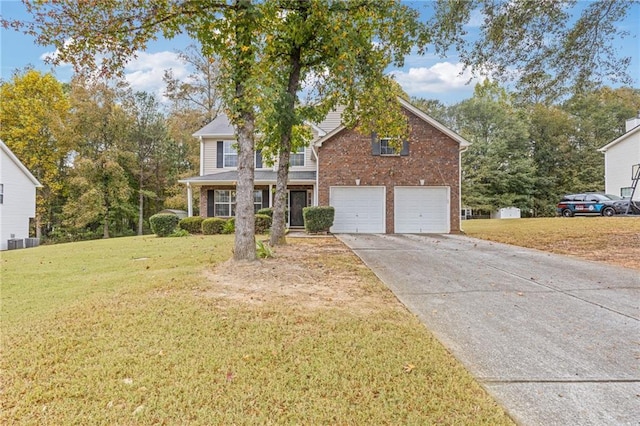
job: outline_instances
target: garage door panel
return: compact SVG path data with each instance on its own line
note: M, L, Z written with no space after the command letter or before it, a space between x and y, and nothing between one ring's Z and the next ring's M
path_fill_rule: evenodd
M450 211L449 192L449 187L394 187L394 227L396 233L448 233L450 229L449 215Z
M385 233L385 187L330 187L330 203L335 209L334 225L331 229L331 232L338 233Z

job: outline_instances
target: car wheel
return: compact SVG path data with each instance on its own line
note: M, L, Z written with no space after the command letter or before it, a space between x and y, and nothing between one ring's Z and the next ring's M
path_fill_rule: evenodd
M602 215L607 217L611 217L615 215L615 210L611 207L605 207L602 211Z
M562 210L562 216L565 217L571 217L573 216L573 212L569 209L566 209Z

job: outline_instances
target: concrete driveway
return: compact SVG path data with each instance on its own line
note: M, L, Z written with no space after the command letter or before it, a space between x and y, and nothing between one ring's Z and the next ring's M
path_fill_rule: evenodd
M543 252L453 235L346 235L338 235L426 326L466 367L520 425L640 425L640 273L634 270L608 266Z

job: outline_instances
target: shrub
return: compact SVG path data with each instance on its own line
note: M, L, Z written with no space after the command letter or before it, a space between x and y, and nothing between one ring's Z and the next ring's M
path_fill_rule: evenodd
M233 234L235 231L235 217L232 217L228 219L224 225L222 232L224 234Z
M272 220L271 216L264 214L259 213L255 215L255 234L263 234L267 233L271 226Z
M182 229L187 231L192 234L202 233L202 223L205 219L197 215L192 217L188 217L180 220L178 226Z
M206 235L211 235L218 234L222 234L227 221L225 219L217 217L212 217L203 220L201 224L201 232Z
M169 235L173 232L177 225L179 220L177 216L172 214L157 214L152 216L151 216L149 220L151 227L152 232L161 237L165 237Z
M273 216L273 209L271 208L262 208L257 211L256 215L266 215L272 218Z
M271 248L268 244L262 241L257 241L256 244L256 254L258 258L264 258L262 259L272 258L273 256L273 252Z
M330 227L333 225L335 213L335 209L330 206L314 206L303 208L303 214L305 230L309 233L328 232Z
M167 237L185 237L190 235L190 234L187 230L179 228L177 228Z

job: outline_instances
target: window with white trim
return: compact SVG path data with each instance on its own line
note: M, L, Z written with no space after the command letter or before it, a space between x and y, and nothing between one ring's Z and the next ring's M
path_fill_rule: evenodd
M296 152L292 152L290 155L290 166L305 166L305 147L299 147Z
M236 210L236 190L214 190L214 216L230 217L235 216ZM254 203L254 213L255 213L262 208L263 194L262 190L255 190L253 195Z
M238 153L236 147L236 141L224 141L223 148L223 167L237 167L238 161Z
M4 189L4 185L2 184L0 184L0 204L3 204Z

